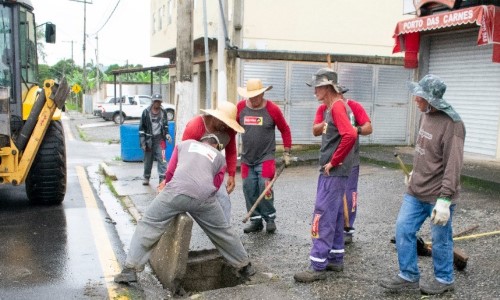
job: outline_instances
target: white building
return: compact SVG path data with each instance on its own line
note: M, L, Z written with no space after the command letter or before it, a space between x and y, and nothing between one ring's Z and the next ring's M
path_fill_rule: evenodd
M415 109L405 83L414 78L414 70L404 68L402 55L392 55L394 41L392 37L396 23L402 19L412 17L403 15L403 1L385 0L370 1L334 0L220 0L206 0L206 24L204 20L204 0L193 0L192 5L193 23L193 77L195 105L199 108L215 107L217 95L227 94L228 101L235 102L239 100L236 90L237 86L243 86L248 78L261 78L266 86L271 84L274 88L266 93L266 97L280 105L291 127L294 143L310 144L320 142L311 135L311 126L317 106L312 88L305 85L315 71L328 65L328 54L331 61L331 67L338 72L340 82L351 90L345 95L362 103L371 116L374 129L372 136L362 138L363 143L400 144L411 144L414 136L408 131L415 127ZM172 64L171 75L171 99L175 98L176 51L177 37L182 36L187 20L177 23L178 0L151 0L152 25L151 38L151 56L169 58ZM227 91L217 91L218 71L221 59L226 63ZM220 23L220 3L224 6L225 24ZM226 40L226 46L222 54L218 40ZM205 30L208 43L208 56L205 56ZM207 87L207 62L210 81Z

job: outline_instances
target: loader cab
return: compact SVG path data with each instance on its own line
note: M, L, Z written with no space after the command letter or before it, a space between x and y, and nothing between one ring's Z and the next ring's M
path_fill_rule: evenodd
M33 7L30 0L0 0L0 112L0 121L1 125L0 134L10 135L11 131L15 131L22 121L26 116L27 112L23 112L23 104L33 88L39 84L37 53L37 47L35 18L33 12ZM49 23L45 26L46 42L55 42L55 26ZM31 92L33 99L27 99L33 103L36 97L36 93ZM5 123L10 123L11 128L4 128L10 126Z

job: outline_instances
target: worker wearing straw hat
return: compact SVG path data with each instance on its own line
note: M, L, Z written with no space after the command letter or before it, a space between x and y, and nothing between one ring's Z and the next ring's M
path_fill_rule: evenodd
M282 135L284 151L283 159L286 167L290 162L290 152L292 141L290 129L279 107L271 101L264 98L264 93L272 88L272 86L264 87L260 79L249 79L246 83L246 87L238 87L238 94L245 99L237 103L238 113L238 120L245 130L242 136L241 173L243 180L243 190L246 202L247 210L251 209L268 184L272 181L276 171L275 160L276 141L275 132L276 126ZM244 233L259 232L263 229L263 221L266 221L266 231L273 234L276 229L275 221L276 215L276 210L274 206L274 192L271 188L250 216L251 223L244 229Z
M225 156L228 176L226 185L219 188L216 197L223 209L226 220L230 224L231 206L229 195L235 189L235 178L237 159L236 133L243 133L245 130L236 122L237 110L235 104L228 102L219 102L216 109L201 109L202 114L194 117L187 124L182 137L183 141L188 139L199 140L206 134L212 133L217 135L222 146L225 151Z

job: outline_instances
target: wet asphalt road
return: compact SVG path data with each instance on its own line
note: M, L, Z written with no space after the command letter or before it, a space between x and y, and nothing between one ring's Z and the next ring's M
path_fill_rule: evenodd
M91 187L94 183L91 177L98 171L95 167L102 161L112 159L119 146L102 143L87 143L73 138L64 121L66 134L67 162L67 191L62 205L50 206L34 206L29 204L23 185L18 187L3 185L0 191L0 299L106 299L123 294L142 297L143 292L132 287L124 291L122 287L111 284L113 275L121 269L117 261L113 250L122 246L115 227L108 217L99 197Z
M200 296L204 299L424 299L500 299L500 235L457 241L454 245L461 248L470 256L467 268L463 271L456 271L456 288L454 292L449 292L439 296L423 296L418 292L407 292L399 294L390 294L377 285L381 278L397 274L397 257L394 245L389 242L395 231L394 225L405 188L401 171L368 164L362 164L359 185L359 200L358 217L355 224L357 232L351 245L346 246L345 269L341 274L331 274L326 281L309 284L296 284L293 279L293 274L307 267L310 247L310 224L315 195L317 176L317 167L313 165L288 168L277 181L275 186L278 230L273 236L264 232L247 235L242 232L244 225L240 222L246 213L239 175L235 192L231 195L233 207L233 218L232 223L242 239L244 245L258 269L259 273L265 273L272 278L265 280L259 280L249 285L203 292ZM500 230L500 200L498 195L492 192L468 189L463 191L454 214L454 231L458 232L477 224L479 228L470 234L495 231ZM117 137L118 129L113 125L99 128L98 132L90 128L84 129L87 137L95 136L105 142ZM430 257L419 257L419 264L423 280L432 279L432 262ZM429 224L426 220L420 234L426 241L430 241Z
M309 284L296 284L293 279L293 274L307 267L310 247L310 223L316 186L317 176L316 166L304 166L286 169L275 185L278 231L274 236L263 233L246 235L241 234L243 243L261 272L271 272L275 275L267 285L269 289L255 289L263 291L254 298L264 299L417 299L421 297L420 292L396 294L390 294L377 285L381 278L394 275L397 271L397 256L394 245L389 242L394 235L394 226L404 190L404 185L400 171L372 165L361 165L358 217L355 224L356 232L353 243L346 246L345 267L343 274L332 273L326 281ZM456 291L439 296L433 296L428 299L500 299L500 249L500 235L463 241L457 241L455 245L463 249L470 257L466 270L456 273ZM500 226L498 215L500 202L497 195L474 191L464 191L462 198L458 203L454 221L454 230L457 232L476 224L481 225L474 233L499 230ZM242 232L243 225L240 220L245 213L241 189L237 189L232 197L233 209L233 223L239 232ZM423 279L432 279L432 262L430 257L420 257L419 262ZM222 291L205 292L207 299L215 299L221 297L228 299ZM426 242L430 240L429 224L427 220L420 233ZM253 299L250 295L242 299ZM272 295L265 295L271 291Z

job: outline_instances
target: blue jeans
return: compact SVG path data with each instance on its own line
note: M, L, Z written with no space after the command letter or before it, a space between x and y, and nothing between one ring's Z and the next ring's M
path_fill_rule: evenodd
M270 178L266 178L262 177L262 163L248 167L248 177L243 179L243 191L246 202L247 211L249 211L266 187L265 182L273 180ZM252 214L250 218L251 222L262 223L262 218L267 222L273 222L276 217L276 210L274 206L274 192L271 188L270 197L266 197L261 201Z
M400 209L396 224L396 243L400 272L399 276L406 280L415 282L420 279L419 269L417 264L416 235L424 221L431 216L434 205L420 200L409 194L405 194L402 205ZM453 265L453 247L454 245L452 235L452 217L455 205L450 205L450 218L445 226L435 225L431 222L432 247L432 256L434 268L434 275L439 282L447 284L454 282Z

